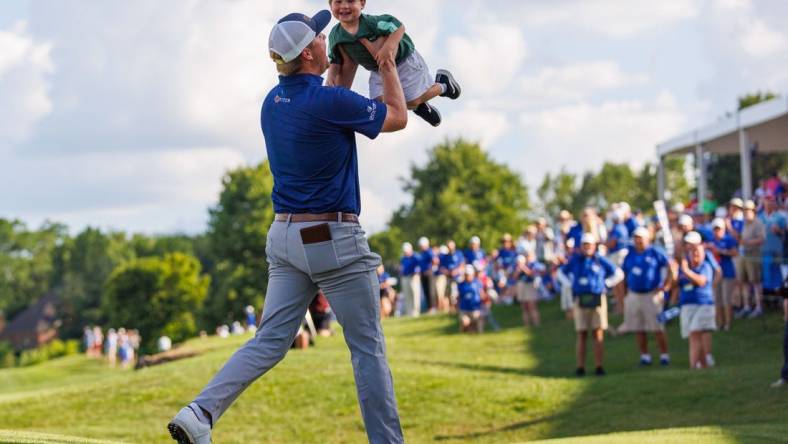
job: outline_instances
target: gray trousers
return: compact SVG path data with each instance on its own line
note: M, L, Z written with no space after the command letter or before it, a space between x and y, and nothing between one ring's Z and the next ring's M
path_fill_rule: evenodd
M334 222L329 223L332 240L304 245L299 230L319 223L273 222L269 230L266 251L269 268L269 281L261 323L255 335L235 353L196 398L194 402L211 414L214 424L245 388L283 359L293 341L310 303L320 289L324 292L338 321L342 325L345 339L350 351L359 402L369 442L374 443L404 443L399 419L391 374L385 355L385 342L380 322L379 282L375 270L381 258L370 251L364 232L358 224Z

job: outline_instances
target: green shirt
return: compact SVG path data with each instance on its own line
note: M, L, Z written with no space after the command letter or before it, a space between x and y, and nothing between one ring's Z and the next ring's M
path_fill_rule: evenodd
M377 16L361 14L357 33L353 35L349 33L339 24L335 25L329 35L329 59L332 64L342 64L342 55L337 46L341 44L349 57L358 64L371 71L378 71L378 66L374 57L358 40L366 37L371 43L379 37L390 35L401 26L401 22L394 17L386 14ZM399 63L414 52L415 46L408 35L404 34L400 42L396 57L396 63Z

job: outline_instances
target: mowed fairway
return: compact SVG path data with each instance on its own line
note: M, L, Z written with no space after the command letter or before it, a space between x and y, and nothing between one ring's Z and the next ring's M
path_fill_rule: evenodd
M388 320L384 323L404 431L408 442L460 442L505 443L555 439L560 443L615 442L659 443L702 442L776 442L788 440L788 389L769 390L768 384L776 379L781 361L782 320L774 313L765 320L740 321L730 333L717 333L714 338L718 368L703 372L687 371L687 344L679 338L676 322L669 327L673 362L671 367L636 368L637 354L632 337L607 338L607 377L574 378L574 332L554 303L541 306L546 325L529 331L519 326L519 309L499 306L495 313L504 329L479 336L458 335L454 317L444 316ZM87 439L143 443L170 442L165 427L168 419L202 387L245 338L194 340L186 346L205 351L204 355L140 371L113 370L81 357L70 357L31 368L0 370L0 442L83 442ZM330 338L318 338L316 347L307 351L291 351L280 365L252 385L222 418L213 434L216 443L357 443L365 441L349 358L340 334Z

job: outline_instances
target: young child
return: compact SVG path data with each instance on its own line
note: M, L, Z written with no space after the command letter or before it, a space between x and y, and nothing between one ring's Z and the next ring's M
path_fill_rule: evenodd
M375 16L362 13L367 0L329 0L332 15L341 23L334 26L329 35L329 59L331 63L327 76L327 85L351 88L358 64L370 71L369 85L370 97L382 100L382 79L378 72L378 60L384 59L386 54L395 56L399 76L408 108L433 126L438 126L441 122L441 116L437 109L427 102L438 95L456 100L462 91L449 70L439 69L434 79L430 74L428 66L416 49L401 22L392 16L388 15Z

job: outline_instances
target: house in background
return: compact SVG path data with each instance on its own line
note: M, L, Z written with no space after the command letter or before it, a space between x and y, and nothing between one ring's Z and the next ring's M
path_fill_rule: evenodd
M18 351L35 348L46 344L57 337L57 330L61 323L57 316L58 299L54 292L49 292L32 305L8 322L4 329L0 330L0 341L7 341L11 343L14 349Z

